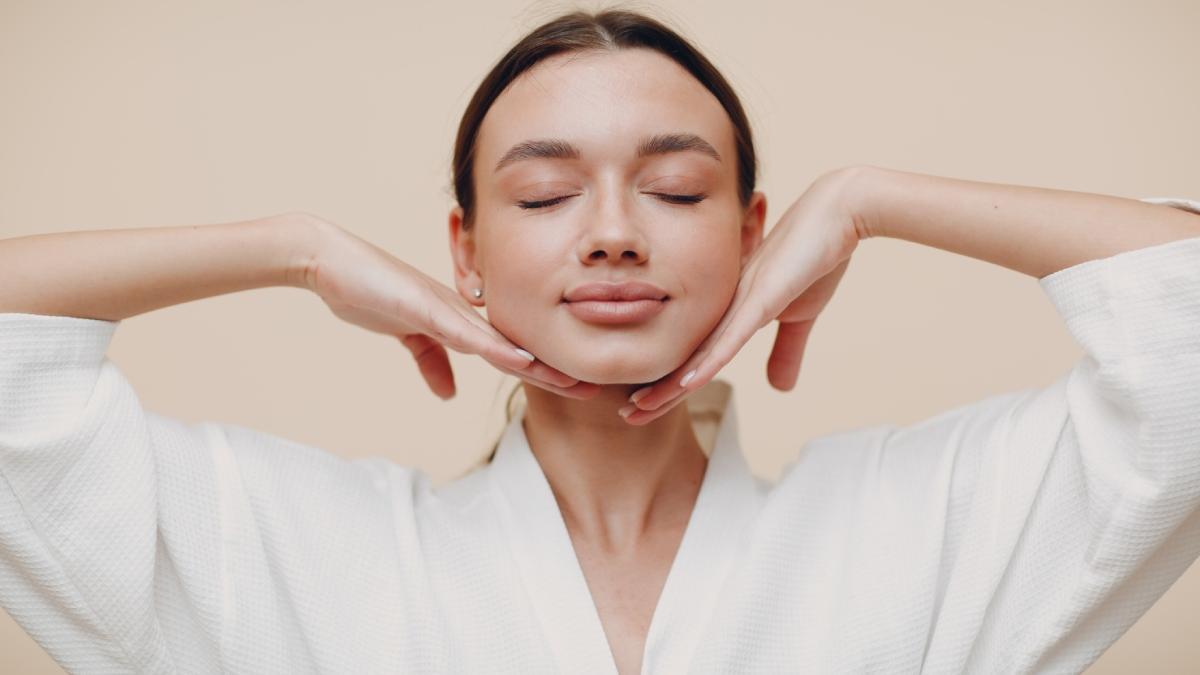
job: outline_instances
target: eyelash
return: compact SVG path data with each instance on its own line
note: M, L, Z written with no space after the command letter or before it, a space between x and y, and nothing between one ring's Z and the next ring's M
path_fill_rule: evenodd
M708 196L703 193L691 195L677 195L661 193L650 193L664 198L667 202L683 205L692 205L698 203ZM533 201L518 201L518 206L523 209L536 209L551 206L560 202L574 195L567 195L547 200Z

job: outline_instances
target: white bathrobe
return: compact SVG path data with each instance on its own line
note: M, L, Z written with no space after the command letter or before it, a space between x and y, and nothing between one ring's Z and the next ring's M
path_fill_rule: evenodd
M1087 354L1050 386L995 395L909 426L882 425L819 437L804 444L775 484L751 475L739 444L731 388L719 379L693 395L688 404L710 458L697 502L648 629L644 673L1005 673L1082 671L1137 620L1200 555L1200 232L1196 236L1071 266L1038 282ZM614 661L555 499L525 436L519 413L506 428L494 462L435 490L425 472L380 458L353 460L234 424L183 422L146 411L118 367L104 356L117 322L11 313L0 318L0 603L62 666L75 673L615 673ZM1146 199L1200 212L1198 201Z

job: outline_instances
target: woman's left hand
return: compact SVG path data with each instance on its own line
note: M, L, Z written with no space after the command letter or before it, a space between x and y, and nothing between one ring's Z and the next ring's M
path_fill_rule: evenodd
M650 386L634 392L631 399L637 407L624 418L631 424L644 424L666 413L693 391L705 385L720 371L759 329L776 319L780 323L767 366L768 381L781 392L792 389L797 379L805 348L816 318L830 300L862 236L848 200L853 169L832 171L812 183L781 217L744 266L735 294L726 313L684 364ZM681 381L694 370L695 374L681 386Z

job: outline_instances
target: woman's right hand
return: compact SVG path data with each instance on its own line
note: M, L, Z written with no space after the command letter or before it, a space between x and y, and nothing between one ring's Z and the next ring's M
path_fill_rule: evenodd
M306 213L320 233L317 252L305 265L304 284L323 300L339 318L372 331L394 336L409 349L430 389L441 398L448 399L455 394L455 384L446 346L462 353L477 354L499 369L534 385L565 396L587 399L599 392L599 386L574 379L547 365L525 356L455 291L381 249L334 224Z

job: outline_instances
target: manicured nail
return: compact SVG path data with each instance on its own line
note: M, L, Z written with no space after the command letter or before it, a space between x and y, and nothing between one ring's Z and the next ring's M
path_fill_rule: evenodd
M635 392L630 396L629 401L635 404L644 397L650 392L650 388L647 387L642 389Z
M636 406L632 404L629 404L624 406L618 410L618 414L625 418L635 410L636 410Z
M681 387L685 387L693 378L698 370L694 369L690 371L681 379L680 384Z
M531 362L535 360L535 358L532 354L525 350L520 348L516 348L515 351L521 356Z

